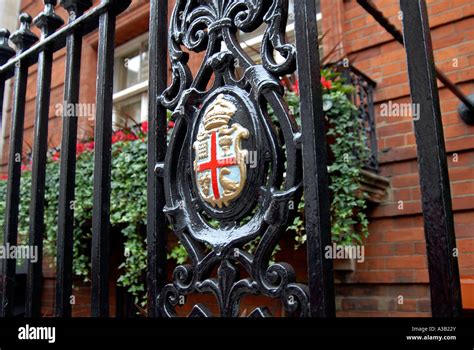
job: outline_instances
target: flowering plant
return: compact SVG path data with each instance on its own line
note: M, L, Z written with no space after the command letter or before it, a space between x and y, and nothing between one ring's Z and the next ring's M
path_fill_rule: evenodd
M122 258L119 268L118 284L127 288L130 293L136 296L136 302L144 307L146 265L147 261L146 241L147 147L148 121L128 129L117 130L112 137L112 164L110 221L112 229L112 239L117 238L122 242ZM362 160L355 158L352 151L355 147L363 154L365 144L357 126L357 117L355 108L345 95L351 90L333 71L323 71L321 82L323 90L324 107L329 123L328 135L335 137L338 141L330 145L335 160L329 164L332 198L331 208L332 220L332 236L335 243L348 244L360 241L367 232L367 220L363 211L366 201L358 196L357 191ZM85 140L77 143L76 148L77 161L74 212L75 221L73 250L74 254L73 266L74 274L88 281L90 274L90 257L92 226L92 207L94 156L94 140ZM47 255L54 257L56 253L58 192L60 151L58 148L50 150L48 159L45 198L45 231L44 248ZM24 163L21 184L19 224L19 239L25 241L29 230L29 209L31 182L31 166ZM299 206L299 213L288 229L295 232L296 248L306 242L304 227L304 201ZM286 99L298 122L299 120L299 86L296 80L286 92ZM187 258L186 251L180 244L171 247L168 257L181 265ZM6 181L0 181L0 228L4 223ZM174 127L174 121L168 120L169 131ZM357 224L361 227L360 233L353 228ZM252 251L252 243L245 247Z
M115 131L112 137L112 154L111 201L110 216L112 240L117 239L123 242L123 254L118 281L119 285L127 288L129 292L137 297L137 303L144 303L144 276L146 268L146 203L147 143L148 121L133 128ZM92 229L92 207L94 152L94 140L84 140L76 144L76 185L74 207L74 214L73 273L86 281L90 279L90 256ZM58 148L50 150L48 158L45 197L45 231L44 244L45 254L52 257L56 256L58 190L56 186L59 182L61 153ZM19 241L26 242L29 229L29 209L31 182L31 164L22 164L22 170L19 221ZM0 180L0 227L3 227L7 182ZM6 180L6 175L1 178Z
M353 87L346 84L340 74L330 69L324 69L321 75L321 83L323 90L323 109L325 113L327 122L327 132L330 156L328 163L328 171L330 178L331 205L330 209L331 217L331 230L333 242L339 245L346 245L361 244L364 237L368 237L368 220L365 212L366 206L366 197L364 192L360 191L361 183L360 175L368 155L368 149L365 132L361 128L359 121L357 107L348 99L347 95L353 92ZM295 233L296 249L306 242L306 237L304 221L304 200L298 206L298 214L288 229ZM298 122L300 118L299 109L299 95L298 82L294 83L292 91L287 91L286 98Z

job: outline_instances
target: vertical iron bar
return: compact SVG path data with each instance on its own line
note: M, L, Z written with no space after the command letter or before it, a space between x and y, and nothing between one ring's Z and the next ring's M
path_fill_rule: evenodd
M0 78L0 131L2 130L3 120L3 107L4 99L5 85L5 81L1 75Z
M404 38L402 34L383 14L373 3L371 0L357 0L358 4L364 8L387 32L391 34L394 39L403 45L404 43ZM449 80L449 78L439 69L435 65L434 69L438 80L444 84L446 88L450 90L465 106L471 110L473 110L474 106L467 96L463 94L462 90Z
M322 107L322 90L320 80L320 63L317 24L316 19L317 9L315 0L295 1L295 25L297 54L297 61L301 90L301 109L303 165L305 205L305 220L307 236L307 247L311 316L316 317L335 317L335 304L332 260L324 259L324 249L331 244L330 213L327 165L327 156L325 128L325 120Z
M455 317L461 315L461 298L459 272L457 258L454 253L456 247L449 178L439 100L430 30L425 0L400 0L401 9L403 14L403 28L412 100L415 106L420 106L419 120L414 122L419 165L420 181L430 283L432 313L433 317Z
M10 36L10 32L6 29L2 28L0 31L0 66L4 65L7 61L15 55L15 51L9 46L8 41ZM2 75L0 75L0 129L1 131L3 120L3 109L5 86L5 77ZM3 294L4 272L6 267L2 262L0 265L0 308L3 309ZM3 310L0 310L0 315L4 315ZM2 243L5 244L5 242Z
M375 120L375 110L373 96L373 92L374 90L373 85L367 82L367 98L368 118L368 122L370 129L370 155L371 159L369 160L370 168L374 170L375 172L379 172L378 153L378 148L376 131Z
M76 171L76 150L78 117L69 115L64 111L62 126L62 131L58 212L57 255L55 301L55 317L71 317L71 312L72 278L74 214L75 183ZM82 41L82 33L80 27L67 36L66 43L66 60L64 94L64 107L72 105L76 106L79 101L80 73L81 67ZM61 5L69 12L69 24L82 15L84 11L93 4L89 1L61 1ZM67 111L68 107L63 109Z
M30 229L29 246L37 246L38 254L38 258L36 262L29 262L28 266L25 315L28 317L41 317L41 293L43 244L44 226L44 204L46 169L46 164L50 96L52 65L54 48L49 44L39 53L38 62L36 108L32 171L32 181L30 211ZM54 7L58 1L55 0L45 0L45 10L34 20L34 24L42 30L42 40L50 35L64 23L61 18L54 13Z
M155 171L156 164L164 161L167 147L167 124L166 109L159 103L158 98L166 88L167 80L167 42L168 28L167 24L168 16L168 0L152 0L150 7L150 37L149 48L150 52L149 87L149 121L147 199L148 207L147 220L147 239L148 261L147 286L148 292L148 316L153 317L159 316L156 307L156 299L166 280L166 221L163 211L165 203L163 179Z
M93 317L108 317L109 311L109 247L111 172L111 152L113 92L114 52L114 46L116 15L114 11L110 9L100 17L99 32L97 99L95 134L94 181L93 215L92 224L92 300L91 304Z
M18 221L20 197L21 166L26 93L28 74L28 64L23 60L16 65L15 70L14 96L12 114L10 138L7 195L4 240L4 245L16 246L18 234ZM14 289L16 269L16 259L3 259L3 272L2 295L0 311L0 317L7 317L12 316L14 301ZM20 29L13 33L11 40L17 47L17 54L20 54L29 48L33 43L37 41L37 37L30 31L30 25L33 19L26 13L20 15Z

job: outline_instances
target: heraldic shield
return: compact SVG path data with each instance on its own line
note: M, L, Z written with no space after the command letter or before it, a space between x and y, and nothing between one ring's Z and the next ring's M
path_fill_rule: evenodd
M242 140L247 139L250 135L249 131L238 123L230 123L238 108L232 102L226 99L224 94L220 94L208 108L199 126L199 131L193 146L195 153L194 165L195 179L201 198L212 206L220 209L227 206L241 194L247 180L247 164L248 151L242 148Z

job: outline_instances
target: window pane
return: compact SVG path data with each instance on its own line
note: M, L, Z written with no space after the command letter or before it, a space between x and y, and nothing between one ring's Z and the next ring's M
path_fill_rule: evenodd
M140 78L141 83L142 82L148 80L149 62L148 41L145 41L143 44L141 56Z
M140 82L139 76L140 72L140 52L139 50L135 52L122 58L122 73L120 90L128 88Z
M290 0L289 3L288 19L287 23L289 24L294 23L294 0ZM319 4L319 1L318 2Z
M245 33L241 31L236 32L241 46L244 50L255 63L260 64L261 62L261 53L260 53L263 36L268 26L264 23L254 31L250 33ZM286 42L294 45L296 42L294 27L295 18L294 15L294 4L295 0L289 0L288 16L285 39ZM320 35L321 33L321 13L319 12L320 6L320 0L316 0L317 9L318 9L317 23ZM284 59L276 50L273 55L274 60L278 63L283 61Z

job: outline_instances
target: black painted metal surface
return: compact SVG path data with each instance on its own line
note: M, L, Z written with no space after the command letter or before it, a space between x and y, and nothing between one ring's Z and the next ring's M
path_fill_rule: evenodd
M127 4L127 0L122 1L114 0L106 0L95 7L80 17L77 15L78 11L76 11L75 20L62 27L56 32L45 39L40 41L12 59L0 68L0 76L4 75L6 79L12 77L15 66L19 61L24 61L27 66L31 66L37 62L39 52L42 51L45 46L52 44L55 52L65 47L66 43L66 39L68 35L79 27L81 27L84 36L98 28L100 16L106 12L111 11L118 14L123 10L123 6ZM61 2L62 6L65 6L76 2L82 6L91 1L85 0L67 0Z
M111 155L113 87L114 55L114 46L116 15L110 11L100 16L99 33L99 44L98 57L96 111L95 135L94 172L93 214L92 225L92 296L91 305L93 317L108 317L109 309L109 242L110 220L111 162Z
M58 223L57 246L55 305L55 317L70 317L72 308L71 304L73 269L73 247L74 213L75 184L76 174L76 149L78 122L78 116L63 116L61 149L58 212ZM79 25L69 33L66 39L66 60L64 94L63 100L66 105L76 105L79 101L80 78L82 45L83 26ZM67 10L69 15L69 24L76 20L92 5L90 1L62 1L60 5Z
M305 208L305 223L307 238L307 253L310 295L311 317L335 317L335 301L332 260L324 258L324 251L326 247L331 245L330 206L328 185L326 135L324 114L322 108L322 90L320 82L320 62L317 37L316 10L315 2L310 0L295 2L295 29L297 40L299 78L301 86L301 109L303 161Z
M358 3L389 33L393 36L393 38L403 45L404 43L404 39L403 35L383 14L374 4L371 0L357 0ZM474 102L467 96L463 93L461 89L454 84L442 71L435 66L434 68L436 76L462 103L464 107L463 108L469 111L469 120L474 119ZM463 117L462 119L468 123Z
M163 211L165 200L162 174L155 172L156 164L164 161L167 147L167 110L159 103L158 98L166 88L168 73L167 40L162 40L168 36L168 0L155 0L150 3L149 74L149 127L148 150L148 182L147 233L148 269L147 273L148 317L155 317L159 315L156 305L156 300L166 280L166 263L167 259L166 242L167 223Z
M0 29L0 65L4 64L11 58L15 55L15 50L9 46L8 41L10 34L9 30L4 29ZM0 316L6 316L6 311L9 311L4 309L3 296L6 291L4 287L6 277L6 264L2 262L0 265L0 271L1 275L0 284ZM4 76L0 75L0 113L4 112L3 111L4 93L5 85L5 80ZM7 237L6 238L5 232L1 232L4 234L4 238L3 243ZM1 121L3 124L3 115Z
M19 193L20 184L26 87L29 67L38 62L38 89L35 124L35 134L33 154L33 177L30 213L30 244L38 246L39 262L29 264L26 310L26 316L40 316L41 304L41 266L42 238L44 230L43 216L45 172L52 57L53 53L67 45L64 101L73 104L79 103L79 92L82 37L97 28L101 22L100 39L98 99L97 111L98 119L97 134L98 138L96 164L94 224L94 284L93 315L106 316L108 307L105 301L107 297L106 275L108 255L107 246L108 206L108 197L110 182L110 158L113 64L115 17L130 5L130 1L104 0L88 12L83 12L92 6L91 0L64 0L60 3L69 12L69 23L56 31L63 21L53 13L57 1L45 0L45 10L34 22L42 30L42 37L39 43L29 28L32 18L25 13L20 16L21 28L10 37L17 46L17 55L8 45L9 32L0 29L0 89L3 98L5 81L15 75L15 80L9 165L5 237L4 242L13 245L17 244ZM61 150L61 170L59 189L57 276L55 307L55 316L71 316L73 238L74 216L75 165L77 132L77 116L63 118L63 134ZM12 316L16 260L5 258L2 262L1 299L0 316Z
M23 137L23 133L25 110L25 103L28 73L28 67L21 59L15 66L15 75L14 92L10 138L8 177L6 212L4 239L4 244L8 244L14 246L17 244L18 231L18 224L22 155ZM14 303L14 289L16 266L16 260L12 259L2 259L3 270L2 281L2 290L0 312L0 316L11 316ZM31 32L30 27L32 20L31 16L24 14L20 14L20 27L17 31L13 33L10 39L17 47L17 54L20 54L29 48L29 47L39 39Z
M309 232L310 283L314 290L311 307L308 286L298 283L293 268L285 262L270 263L271 254L292 216L301 196L303 168L301 151L302 135L283 98L283 91L278 77L296 70L296 48L285 42L284 33L286 25L288 5L286 0L272 2L260 1L199 2L177 1L171 20L169 36L169 49L172 67L172 84L160 97L161 106L171 109L176 122L165 161L157 164L156 171L164 176L166 199L165 211L174 231L190 256L191 264L178 266L173 273L173 282L165 286L158 295L158 308L161 316L176 316L176 309L187 295L197 294L213 294L219 307L218 315L225 317L239 317L241 299L251 293L281 300L286 315L313 316L332 316L334 312L331 263L322 259L321 251L329 236L329 211L324 137L318 146L312 137L324 135L324 130L315 130L323 121L319 75L319 61L315 50L317 37L314 1L304 1L297 5L300 22L298 33L306 38L300 45L303 52L299 60L300 74L311 77L308 92L303 94L303 105L308 116L303 122L306 127L306 159L304 167L308 178L305 188L308 192L307 205L310 221L307 225ZM251 32L262 24L267 26L262 42L261 53L262 64L257 64L240 48L236 30ZM189 57L184 48L191 53L204 52L204 59L194 78L187 65ZM195 304L189 316L215 316L205 304ZM255 168L235 160L242 154L255 156ZM252 317L270 316L269 310L263 306L249 312ZM257 239L256 250L252 253L244 249L244 245ZM279 125L279 131L269 114L271 109ZM283 58L278 62L273 58L276 50ZM313 21L301 21L312 14ZM314 115L317 124L310 124ZM312 164L315 155L318 165Z
M365 164L365 168L375 172L379 171L378 152L375 119L374 94L375 84L369 79L368 79L355 68L349 68L347 71L349 76L348 79L348 83L352 85L355 90L351 97L354 104L357 107L361 130L364 134L369 152Z
M450 186L438 93L431 37L425 0L400 0L401 9L403 13L404 40L406 49L410 86L413 103L418 104L420 108L420 117L414 124L417 146L420 177L420 183L430 282L432 313L434 317L455 317L460 315L462 307L458 264L450 190Z
M11 58L15 55L15 50L9 46L8 40L10 36L10 32L6 29L1 28L0 31L0 65L4 64ZM5 279L4 280L6 264L0 263L0 308L2 308L0 311L0 316L5 316L5 311L3 310L3 295L4 291L3 287ZM3 109L5 86L5 80L4 76L0 75L0 113L3 113ZM3 114L0 120L1 125L3 128ZM4 234L4 232L1 233Z
M0 78L0 107L3 108L3 104L5 91L5 81ZM0 110L0 129L2 128L3 122L3 110Z
M346 65L344 61L328 66L342 74L347 84L352 85L355 91L348 96L357 108L360 122L361 132L365 133L367 147L370 151L364 165L365 168L374 172L379 172L378 149L376 131L375 109L374 102L374 91L377 85L376 82L371 79L366 75L355 67L351 65ZM360 157L356 153L355 157Z
M46 170L46 161L48 142L48 128L53 50L52 46L48 44L38 56L37 89L35 124L32 164L32 183L30 209L30 222L29 245L38 247L38 258L36 262L29 262L28 267L26 299L26 306L25 315L28 317L41 317L42 273L43 239L44 233L44 205ZM55 0L44 0L45 7L43 12L34 19L34 24L41 29L41 38L45 39L65 23L54 11L54 7L58 2Z
M286 316L334 317L335 313L332 261L324 259L323 248L330 244L329 200L324 121L321 97L315 2L310 0L295 1L297 48L284 42L288 0L177 1L167 34L167 0L152 0L150 22L150 84L148 166L148 281L149 316L176 316L176 309L191 294L214 294L219 308L217 314L204 304L193 305L191 316L240 316L240 300L248 295L261 295L281 301ZM105 0L83 15L92 4L90 0L65 0L60 3L69 11L69 23L55 32L60 23L52 17L52 0L47 0L45 14L35 23L44 29L41 41L34 46L36 39L29 30L30 16L21 15L21 26L11 40L18 45L17 56L6 63L14 53L7 42L9 32L0 29L0 88L3 95L5 79L15 76L8 182L5 242L15 245L17 238L21 156L28 67L38 62L38 91L33 162L34 176L31 207L30 243L41 246L47 127L52 53L67 45L65 96L66 103L78 103L82 37L99 26L99 42L92 259L92 316L108 317L108 273L113 61L116 15L128 7L131 1ZM460 311L459 271L452 251L455 247L448 177L431 45L424 1L401 0L405 26L411 34L405 37L413 98L421 107L421 119L415 123L419 158L434 316L457 316ZM55 316L71 316L73 221L77 116L63 120L58 233L58 260ZM299 203L304 189L306 226L308 242L308 285L298 283L293 268L285 262L270 263L271 255ZM190 264L176 267L172 282L166 285L166 218L190 256ZM279 77L297 69L300 75L302 128L297 125L283 98ZM12 316L16 260L6 259L2 262L1 316ZM252 32L263 24L267 26L261 48L262 65L255 63L240 47L236 31ZM30 265L28 281L27 316L39 316L41 265ZM166 143L166 109L172 109L176 124L168 149ZM192 75L187 65L190 56L204 51L203 62L196 75ZM252 317L271 316L270 311L263 306L249 312ZM166 89L168 49L171 58L172 84ZM367 89L358 97L373 105ZM251 252L243 247L253 240L257 249ZM282 56L276 61L274 51Z

